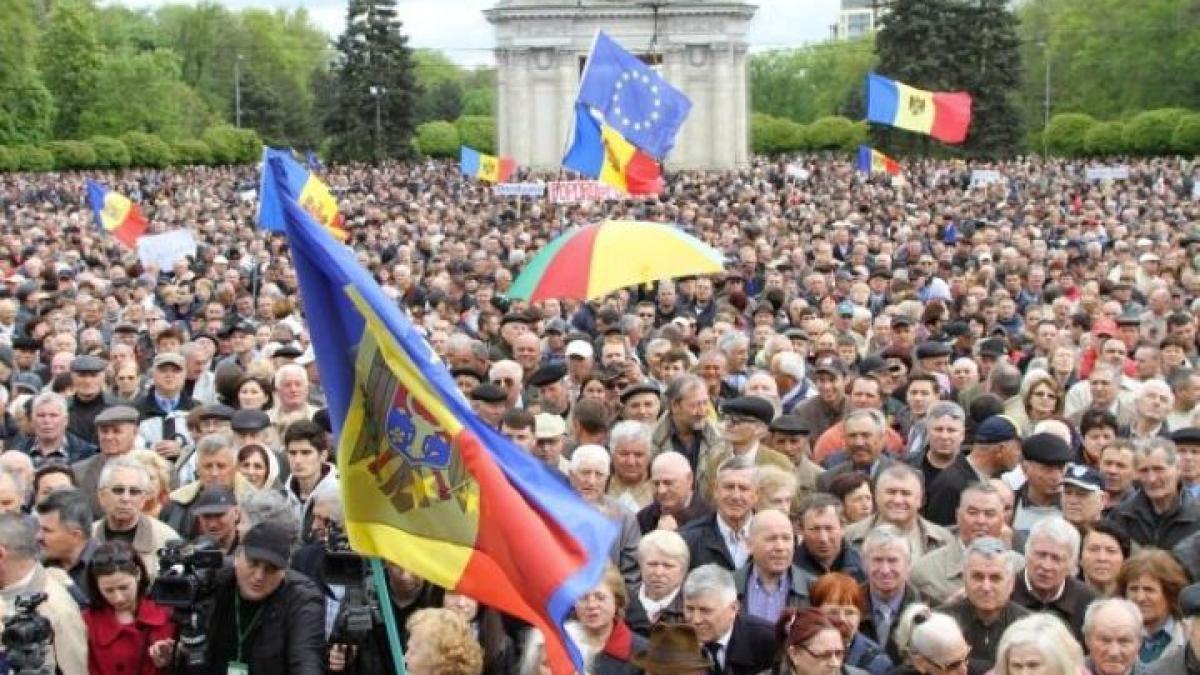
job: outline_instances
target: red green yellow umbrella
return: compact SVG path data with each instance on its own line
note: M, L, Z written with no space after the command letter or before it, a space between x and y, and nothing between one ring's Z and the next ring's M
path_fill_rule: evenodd
M722 255L703 242L673 226L650 222L613 220L577 228L558 237L532 258L508 291L507 297L532 301L554 298L595 299L624 287L683 276L718 273L723 270L724 262Z

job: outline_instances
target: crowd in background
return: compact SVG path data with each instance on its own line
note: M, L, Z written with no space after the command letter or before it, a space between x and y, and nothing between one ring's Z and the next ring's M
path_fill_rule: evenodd
M330 168L320 173L336 195L358 260L426 337L475 411L620 526L603 582L577 602L564 628L581 648L588 673L998 673L1200 673L1200 396L1200 206L1197 168L1176 158L1129 161L1129 179L1089 181L1084 163L1030 159L983 165L945 160L912 162L901 177L865 177L844 161L814 155L727 172L676 172L660 198L574 204L502 197L443 162ZM10 622L20 596L39 591L55 637L49 655L61 673L171 672L188 659L187 629L152 590L163 547L178 539L225 559L201 598L205 662L190 672L249 673L388 672L394 656L380 622L352 643L344 631L361 587L326 576L328 549L343 527L334 439L285 237L255 228L257 168L124 171L98 178L140 204L154 232L189 228L199 243L196 255L159 270L97 228L85 201L82 174L0 175L0 598ZM525 263L561 232L608 217L674 223L724 254L725 272L626 289L605 298L527 303L506 295ZM385 584L413 675L548 673L544 636L514 619L388 564ZM976 169L997 170L1000 180L978 181Z

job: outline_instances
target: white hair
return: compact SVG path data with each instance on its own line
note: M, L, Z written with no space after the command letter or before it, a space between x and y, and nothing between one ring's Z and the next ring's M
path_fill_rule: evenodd
M1009 675L1008 658L1010 650L1017 646L1031 646L1038 650L1045 661L1047 671L1056 675L1073 675L1082 669L1084 662L1082 650L1080 646L1064 623L1052 613L1036 613L1012 623L1005 631L998 644L994 675Z
M1109 597L1093 601L1087 608L1084 615L1083 627L1083 635L1088 635L1094 626L1098 614L1106 609L1111 608L1124 612L1135 633L1140 637L1143 624L1143 618L1139 608L1134 602L1122 597Z
M594 444L584 444L576 448L571 456L569 464L569 471L574 472L579 470L586 466L602 466L606 472L611 471L611 459L608 451L602 446Z
M1077 528L1060 516L1055 515L1038 521L1031 528L1027 538L1025 552L1027 557L1035 539L1044 538L1057 545L1068 548L1067 556L1072 565L1070 574L1074 574L1077 567L1081 542L1081 537Z
M714 563L710 563L696 568L689 573L683 585L684 599L693 599L699 596L715 595L722 603L733 603L737 598L737 590L734 578L730 571Z
M615 451L618 447L628 443L638 443L645 447L649 448L652 443L652 434L653 430L650 425L634 420L624 420L614 426L609 435L609 447Z
M280 388L284 380L289 374L298 376L303 382L308 383L308 375L304 367L298 364L292 363L288 363L281 366L276 370L273 383L276 389Z

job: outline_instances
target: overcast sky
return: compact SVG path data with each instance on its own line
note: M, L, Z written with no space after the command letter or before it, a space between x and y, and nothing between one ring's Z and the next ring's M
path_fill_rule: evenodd
M480 11L494 5L496 0L397 0L399 12L412 46L440 49L456 62L465 65L492 64L493 31ZM749 40L754 50L791 47L829 38L829 25L836 21L839 0L758 0L759 9L751 24ZM252 7L307 8L316 23L332 34L340 32L344 24L345 0L225 0L221 3L233 8ZM122 4L143 7L154 7L167 4L168 0L116 0Z

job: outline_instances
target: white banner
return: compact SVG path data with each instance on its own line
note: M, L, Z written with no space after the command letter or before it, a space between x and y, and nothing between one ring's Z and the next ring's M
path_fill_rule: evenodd
M1107 180L1128 180L1130 173L1129 167L1125 165L1115 165L1113 166L1091 166L1086 169L1085 175L1087 182L1099 182Z
M973 188L1004 182L1004 178L998 170L977 169L972 171L971 176L970 187Z
M786 174L790 177L802 182L807 181L810 176L810 172L802 166L797 164L789 164L786 168Z
M555 181L548 184L547 192L550 203L574 203L588 201L620 200L625 197L619 191L612 187L598 181Z
M155 265L161 270L169 269L174 262L186 256L195 256L198 244L190 230L180 229L157 235L141 236L137 242L138 256L144 266Z
M546 186L544 183L501 183L494 186L493 191L496 196L533 197L541 197L545 194Z

